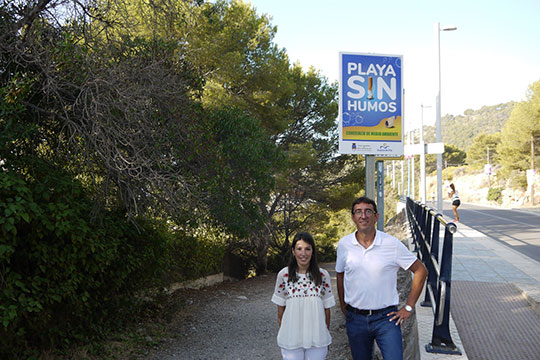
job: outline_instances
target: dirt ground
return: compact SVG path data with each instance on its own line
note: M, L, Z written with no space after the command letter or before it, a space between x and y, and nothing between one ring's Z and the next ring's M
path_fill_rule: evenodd
M172 300L178 308L170 324L172 330L170 336L161 340L157 348L147 350L136 359L184 359L188 360L229 359L282 359L276 342L277 330L277 306L270 302L275 282L275 274L270 274L233 282L228 282L198 290L182 290L177 292ZM328 359L350 359L343 316L337 306L332 308L332 316L331 333L333 341L329 349ZM327 269L332 270L333 264L325 264Z
M153 341L156 345L147 349L132 359L168 360L172 359L195 360L226 359L255 359L280 360L281 356L276 340L278 328L277 321L277 307L271 301L275 280L275 273L243 280L223 283L198 290L188 289L180 290L171 295L164 310L168 330L163 338ZM345 360L351 359L346 334L344 317L338 306L332 307L330 331L333 341L329 348L328 359ZM404 212L388 224L385 231L401 239L405 239ZM335 263L321 264L331 273L333 290L338 304L334 267Z

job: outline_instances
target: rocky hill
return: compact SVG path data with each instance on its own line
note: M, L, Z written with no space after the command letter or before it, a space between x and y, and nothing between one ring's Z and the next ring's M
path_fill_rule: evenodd
M454 177L451 182L455 184L456 188L459 192L460 198L463 202L474 203L474 204L495 206L507 208L526 207L530 206L530 191L521 189L513 189L504 182L500 183L494 175L490 178L481 172L477 173L465 173L465 168L461 168L456 172ZM436 192L436 176L428 176L426 179L428 201ZM502 189L500 203L488 200L488 194L490 183L492 187L498 187ZM535 205L540 207L540 173L536 173L535 194ZM443 196L446 196L446 190L443 188Z

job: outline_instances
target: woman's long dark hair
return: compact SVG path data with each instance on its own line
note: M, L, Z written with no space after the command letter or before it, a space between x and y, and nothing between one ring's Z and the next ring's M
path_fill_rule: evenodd
M313 280L316 286L320 286L322 283L322 278L320 270L317 261L317 252L315 244L313 238L310 233L304 232L297 233L293 240L292 244L291 249L294 250L296 245L299 240L304 241L312 246L312 255L309 266L307 272L308 277ZM288 281L295 282L297 281L297 273L298 265L295 257L291 251L290 258L288 267L288 271L289 277Z

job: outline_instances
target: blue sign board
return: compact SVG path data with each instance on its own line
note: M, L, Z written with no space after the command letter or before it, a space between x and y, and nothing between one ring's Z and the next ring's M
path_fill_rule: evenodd
M340 53L339 120L339 152L345 154L359 154L395 157L403 155L403 111L402 56L354 53Z

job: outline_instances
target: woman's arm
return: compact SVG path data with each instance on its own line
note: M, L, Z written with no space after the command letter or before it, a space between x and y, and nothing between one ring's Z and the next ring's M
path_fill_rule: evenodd
M338 271L336 274L337 282L337 286L338 296L341 310L345 316L346 314L346 304L344 298L344 273L340 273Z
M281 326L282 320L283 315L285 310L285 306L279 306L278 304L277 308L278 306L278 322L279 326Z
M326 308L325 311L325 316L327 328L330 329L330 325L331 313L330 308Z

